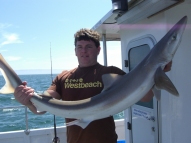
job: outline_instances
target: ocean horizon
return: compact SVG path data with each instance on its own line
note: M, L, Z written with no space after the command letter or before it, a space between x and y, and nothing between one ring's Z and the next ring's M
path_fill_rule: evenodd
M29 69L25 70L15 70L15 74L16 73L19 75L31 75L36 74L34 75L39 74L50 74L51 76L51 69ZM52 69L52 74L58 74L67 69Z

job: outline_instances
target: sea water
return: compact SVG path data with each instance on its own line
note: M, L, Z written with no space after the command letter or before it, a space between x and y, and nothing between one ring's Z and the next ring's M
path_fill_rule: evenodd
M15 108L3 109L1 108L8 107L17 106L21 106L21 104L15 100L13 94L9 94L3 95L5 94L0 94L0 132L23 130L27 129L26 128L25 117L25 108ZM34 88L36 92L40 93L47 89L50 85L52 80L50 74L36 74L32 75L19 75L22 81L27 81L27 86ZM29 109L27 109L28 123L29 129L35 129L42 128L53 127L54 121L54 115L50 114L51 113L46 113L42 115L36 115L32 113ZM65 121L64 118L56 116L56 126L64 126ZM124 117L123 112L117 113L119 114L114 115L114 119L120 119ZM2 76L0 74L0 89L5 83L5 82ZM57 75L53 75L53 79L55 76Z

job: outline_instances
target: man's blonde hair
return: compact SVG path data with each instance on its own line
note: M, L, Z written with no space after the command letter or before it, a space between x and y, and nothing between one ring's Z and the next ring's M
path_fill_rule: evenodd
M83 40L90 41L91 40L95 43L96 47L99 47L100 45L100 40L99 42L100 37L99 33L93 30L85 28L83 28L81 29L74 34L75 41L74 42L75 47L77 42L78 41Z

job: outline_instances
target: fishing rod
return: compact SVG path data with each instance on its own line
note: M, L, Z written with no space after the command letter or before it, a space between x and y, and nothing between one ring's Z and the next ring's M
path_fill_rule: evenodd
M52 143L60 143L60 141L59 137L57 137L56 125L56 121L55 116L54 114L54 136L55 136L53 140L52 139ZM51 69L51 77L53 83L53 79L52 66L52 61L51 48L51 41L50 44L50 55Z

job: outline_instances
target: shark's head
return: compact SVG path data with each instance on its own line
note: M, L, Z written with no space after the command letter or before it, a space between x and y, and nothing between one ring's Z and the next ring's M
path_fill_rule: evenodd
M164 68L164 66L172 60L174 55L175 54L178 47L181 41L182 36L186 26L187 20L187 16L184 16L181 20L176 23L168 32L154 47L151 51L148 59L150 62L152 58L154 64L156 65L157 62L157 67L160 66L163 68Z
M184 16L181 20L176 23L170 30L160 41L162 46L161 48L163 48L162 51L163 51L162 55L167 61L167 62L171 61L181 41L182 36L186 26L187 20L187 16Z

